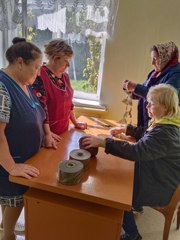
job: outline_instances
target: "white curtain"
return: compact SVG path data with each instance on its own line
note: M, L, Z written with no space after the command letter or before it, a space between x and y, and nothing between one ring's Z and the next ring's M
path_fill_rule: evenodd
M42 15L37 17L37 29L44 30L48 29L47 28L54 33L58 33L56 32L61 31L62 33L66 33L66 8L62 8L62 9L53 13L45 14Z
M43 30L47 28L52 31L56 32L60 31L65 34L64 37L71 39L71 41L79 40L85 36L90 35L98 36L105 35L109 38L111 37L113 32L118 6L119 0L58 0L54 1L50 0L49 3L49 8L54 7L53 12L49 14L43 13L46 9L46 3L42 0L41 7L41 14L38 18L37 29Z
M113 32L119 0L18 0L0 0L0 30L8 29L9 30L16 28L18 24L23 22L27 24L26 28L27 27L36 27L36 29L43 30L48 29L54 33L64 33L63 37L65 37L74 41L81 41L85 36L90 35L99 36L104 35L110 38ZM27 7L27 14L24 14L22 9L26 9L26 8L22 7L23 3L25 7L27 3ZM22 18L24 17L28 18L25 20Z
M22 20L18 7L18 1L16 0L0 0L0 30L2 31L6 29L8 29L8 30L16 28L16 25Z

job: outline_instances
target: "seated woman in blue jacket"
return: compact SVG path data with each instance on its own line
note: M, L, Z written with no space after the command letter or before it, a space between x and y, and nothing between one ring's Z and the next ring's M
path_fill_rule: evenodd
M142 131L146 130L148 126L149 118L148 113L146 108L147 102L146 97L149 90L151 86L157 85L163 83L169 84L175 87L179 93L179 105L180 103L180 64L178 60L179 52L177 47L174 42L169 42L165 43L155 44L150 50L151 54L151 62L154 69L149 73L146 79L143 84L137 84L129 80L125 80L123 84L123 89L130 93L132 98L138 100L138 112L137 127L139 128L134 131L134 126L130 124L126 126L121 126L113 128L110 131L113 136L123 133L130 136L135 137L137 141L140 136Z
M108 138L104 139L103 138L91 135L87 135L82 142L84 148L104 146L106 154L111 154L128 160L135 161L135 173L134 182L133 199L132 206L164 206L168 204L177 186L180 182L180 111L178 105L178 95L175 88L168 84L160 84L155 86L151 87L147 95L147 109L149 117L153 120L151 125L140 139L134 144L129 143L125 141ZM125 233L121 237L122 240L138 240L142 239L135 224L133 212L125 212L123 222L123 226Z

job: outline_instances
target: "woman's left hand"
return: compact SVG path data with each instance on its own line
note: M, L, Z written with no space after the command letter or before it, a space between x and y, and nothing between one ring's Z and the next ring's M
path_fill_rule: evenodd
M87 123L83 122L80 122L78 121L74 124L76 128L83 130L87 129Z

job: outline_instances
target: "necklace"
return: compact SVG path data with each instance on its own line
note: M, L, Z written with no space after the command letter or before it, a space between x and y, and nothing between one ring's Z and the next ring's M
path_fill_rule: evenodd
M48 76L49 74L49 77L53 83L54 84L60 89L63 90L67 89L66 88L66 86L63 75L62 73L60 77L58 77L51 71L52 70L48 68L47 65L45 66L47 70L46 69Z
M46 64L45 65L47 68L51 73L54 77L61 79L63 74L61 71L60 73L57 71L52 67L50 66L52 65Z

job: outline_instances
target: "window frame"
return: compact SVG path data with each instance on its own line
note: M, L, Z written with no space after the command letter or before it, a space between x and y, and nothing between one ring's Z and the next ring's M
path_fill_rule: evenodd
M102 40L101 53L100 53L101 55L100 59L99 72L98 77L97 92L95 93L87 93L78 91L74 91L74 98L80 99L91 100L98 101L100 100L100 96L102 83L103 72L104 62L105 53L106 37L104 36L103 35Z
M86 100L99 102L100 100L101 88L102 84L103 70L104 66L105 48L107 36L103 35L102 38L102 42L100 56L100 62L99 66L98 75L97 92L95 93L88 93L75 90L74 91L74 99L82 99ZM22 15L22 24L21 29L22 33L22 37L27 38L28 32L27 22L28 4L28 0L20 0L19 3L21 7ZM0 32L2 32L2 39L3 41L2 46L2 50L4 53L6 48L7 49L12 40L12 35L17 35L17 29L13 30L8 30L6 29ZM6 59L3 59L2 61L2 65L4 65L7 63ZM30 3L31 5L31 0Z

